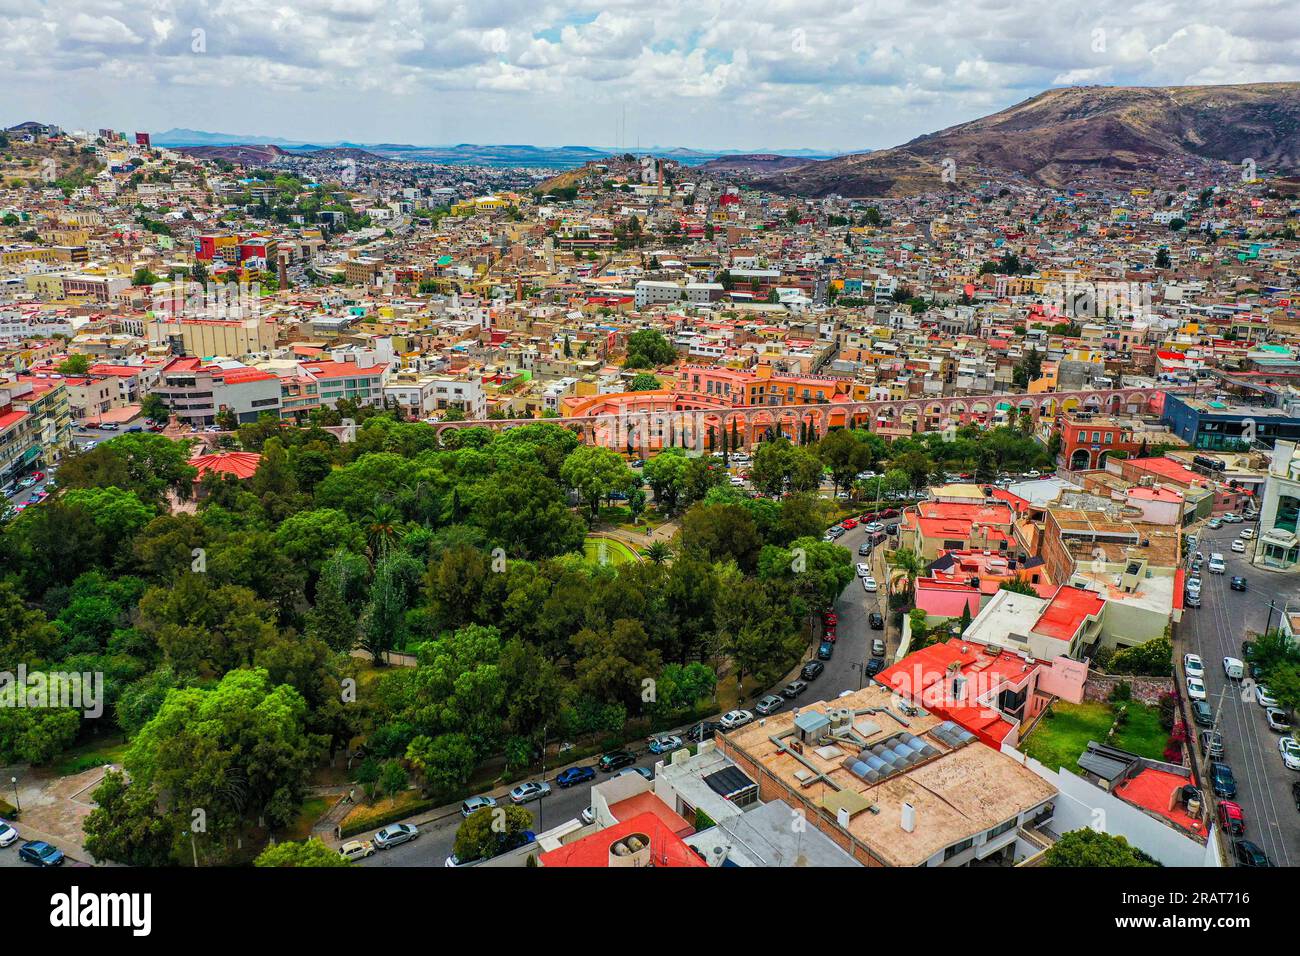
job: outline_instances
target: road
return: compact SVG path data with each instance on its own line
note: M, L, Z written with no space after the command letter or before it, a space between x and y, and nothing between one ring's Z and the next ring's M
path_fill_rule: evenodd
M358 862L360 866L396 867L443 866L452 851L457 830L463 820L458 812L421 827L421 835L417 840L383 851ZM590 787L610 778L610 774L599 773L595 780L562 790L555 783L555 772L548 770L545 778L552 786L552 795L525 805L533 816L535 832L542 832L568 820L578 818L583 809L590 805ZM635 765L652 770L658 760L667 758L648 753L643 741ZM374 832L352 838L370 839Z
M1256 528L1254 522L1201 530L1197 547L1207 558L1213 550L1225 554L1226 575L1202 573L1202 607L1184 610L1176 653L1180 681L1182 654L1198 653L1204 661L1206 689L1225 742L1225 762L1231 766L1238 786L1237 801L1246 813L1246 838L1258 844L1277 866L1300 865L1300 819L1289 788L1300 775L1284 767L1277 745L1278 735L1268 729L1263 708L1255 702L1252 683L1227 680L1221 664L1225 656L1241 658L1241 644L1247 632L1260 633L1266 628L1270 600L1280 607L1300 603L1300 577L1250 567L1247 554L1232 553L1229 546L1241 528ZM1228 584L1233 575L1246 576L1249 591L1233 592ZM1278 613L1273 613L1273 627L1278 625Z

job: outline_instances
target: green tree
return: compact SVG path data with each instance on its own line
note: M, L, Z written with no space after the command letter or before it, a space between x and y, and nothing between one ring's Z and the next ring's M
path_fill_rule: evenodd
M293 841L280 843L269 846L260 853L253 863L257 867L312 867L321 868L350 866L352 862L335 850L329 847L318 838L313 837L301 842Z
M523 844L526 831L530 831L533 825L532 814L526 808L511 805L503 807L479 809L464 820L457 831L453 848L454 857L462 864L491 858Z
M1089 868L1102 867L1149 867L1159 865L1146 854L1131 846L1123 836L1113 835L1087 828L1067 832L1047 850L1044 859L1046 866L1057 867Z

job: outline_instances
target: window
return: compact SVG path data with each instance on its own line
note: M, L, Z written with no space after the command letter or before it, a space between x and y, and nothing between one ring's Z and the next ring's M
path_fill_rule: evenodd
M974 844L974 839L973 837L948 847L944 853L944 859L949 860L971 848Z
M1018 824L1018 818L1013 818L987 832L987 838L989 840L993 839L1016 828Z

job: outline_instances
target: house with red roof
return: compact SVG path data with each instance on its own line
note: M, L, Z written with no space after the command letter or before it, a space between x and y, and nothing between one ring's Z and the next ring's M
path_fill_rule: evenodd
M933 713L962 726L992 748L1017 745L1021 723L1036 717L1054 696L1075 702L1081 701L1088 665L1064 658L1042 661L1023 651L956 637L944 643L931 645L911 653L876 676L875 680Z
M544 867L619 868L659 867L682 868L707 868L707 863L655 812L647 810L595 833L541 854L537 861Z

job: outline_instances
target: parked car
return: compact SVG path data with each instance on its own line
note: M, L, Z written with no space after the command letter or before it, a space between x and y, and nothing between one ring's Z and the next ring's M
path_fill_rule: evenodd
M719 726L718 722L705 720L698 722L691 727L687 734L688 739L694 742L711 739L715 736Z
M841 526L846 529L850 530L858 526L858 522L855 518L850 517L845 519L841 522Z
M873 575L869 564L865 563L858 563L856 566L856 572L858 577L863 578L871 577Z
M882 614L879 612L871 612L869 615L869 625L872 630L884 630L884 620Z
M1225 677L1232 680L1241 680L1244 674L1244 665L1241 660L1233 657L1223 657L1223 666Z
M872 547L869 542L863 542L858 548L857 554L860 556L867 556L871 555Z
M801 678L806 681L811 681L816 679L825 670L825 665L819 661L810 661L805 664L801 670Z
M759 715L766 716L773 714L783 706L785 702L784 698L776 695L769 694L761 698L755 705L755 710Z
M1205 687L1202 681L1198 679L1189 677L1186 682L1186 689L1189 699L1205 701L1208 695Z
M568 768L556 776L556 783L562 789L566 789L572 786L594 779L597 774L592 766L575 766Z
M1285 766L1291 770L1300 770L1300 743L1290 736L1283 736L1278 740L1279 750Z
M650 738L648 749L651 753L656 754L669 753L682 747L683 742L680 736L669 734L664 734Z
M873 677L885 668L885 661L883 657L873 657L868 660L865 665L865 675L868 677Z
M55 847L43 841L32 841L23 845L18 852L18 856L21 861L40 867L49 867L62 865L65 861L64 853Z
M782 696L789 700L795 699L807 690L808 686L807 682L800 679L796 679L787 684L782 690Z
M869 575L862 577L862 585L866 593L875 593L878 589L877 583L873 576Z
M419 829L414 825L402 823L397 823L385 827L376 832L373 841L377 849L385 850L404 843L417 839L419 835Z
M748 710L739 709L728 712L721 717L720 722L722 729L727 730L733 730L748 724L754 720L754 714Z
M17 841L19 835L17 829L10 823L0 818L0 848L8 847Z
M1261 684L1255 685L1255 695L1258 705L1265 707L1276 707L1278 703L1277 699L1273 697L1268 687Z
M584 824L591 824L595 822L595 812L593 806L588 806L582 810L580 815L581 819Z
M1225 832L1232 836L1240 836L1245 833L1246 825L1244 812L1238 803L1231 801L1221 801L1218 805L1218 810L1217 814L1220 825Z
M1292 728L1290 720L1286 711L1277 707L1268 707L1265 712L1266 720L1271 731L1279 733L1288 733Z
M597 764L598 768L604 772L611 772L630 765L635 762L635 755L625 750L617 750L602 755Z
M1184 655L1184 671L1188 677L1193 677L1202 678L1204 674L1204 667L1203 662L1199 655L1190 653Z
M871 640L871 657L884 658L886 651L886 647L885 643L882 639L876 638Z
M467 818L473 813L481 809L489 809L497 807L497 801L491 796L481 795L483 796L474 796L467 799L462 803L461 814L463 818Z
M543 798L551 794L551 786L545 782L534 782L530 781L519 785L512 789L509 795L512 802L517 805Z
M1214 721L1214 716L1213 711L1209 704L1204 700L1193 700L1191 703L1191 709L1194 722L1199 726L1209 727L1213 725Z
M1213 791L1216 797L1225 798L1234 798L1237 794L1237 787L1232 770L1227 764L1215 761L1210 763L1210 773Z
M1245 542L1240 539L1234 539L1230 545L1230 550L1236 553L1244 553L1246 549Z
M374 855L377 851L371 841L352 840L341 845L339 852L341 857L353 861Z
M1271 867L1272 863L1261 848L1249 840L1236 840L1234 844L1234 855L1238 866L1246 867Z
M1211 518L1207 523L1208 528L1216 530L1222 528L1222 521L1217 518Z
M613 775L615 778L632 774L640 776L648 781L653 780L653 771L645 767L629 767L621 770Z
M817 658L822 661L830 660L833 657L834 645L831 641L823 641L819 646L817 653Z
M1250 540L1255 537L1255 529L1247 527L1238 532L1238 537L1241 539Z
M1235 591L1246 591L1248 587L1247 579L1243 576L1233 576L1230 581L1230 588Z
M833 628L827 628L823 634L823 640L832 644L836 643L837 637L837 631Z
M1220 516L1220 521L1227 523L1240 523L1244 520L1241 516L1235 513L1226 513Z
M1225 753L1224 741L1222 733L1210 730L1205 730L1200 732L1200 741L1202 749L1208 758L1219 759L1223 757Z

